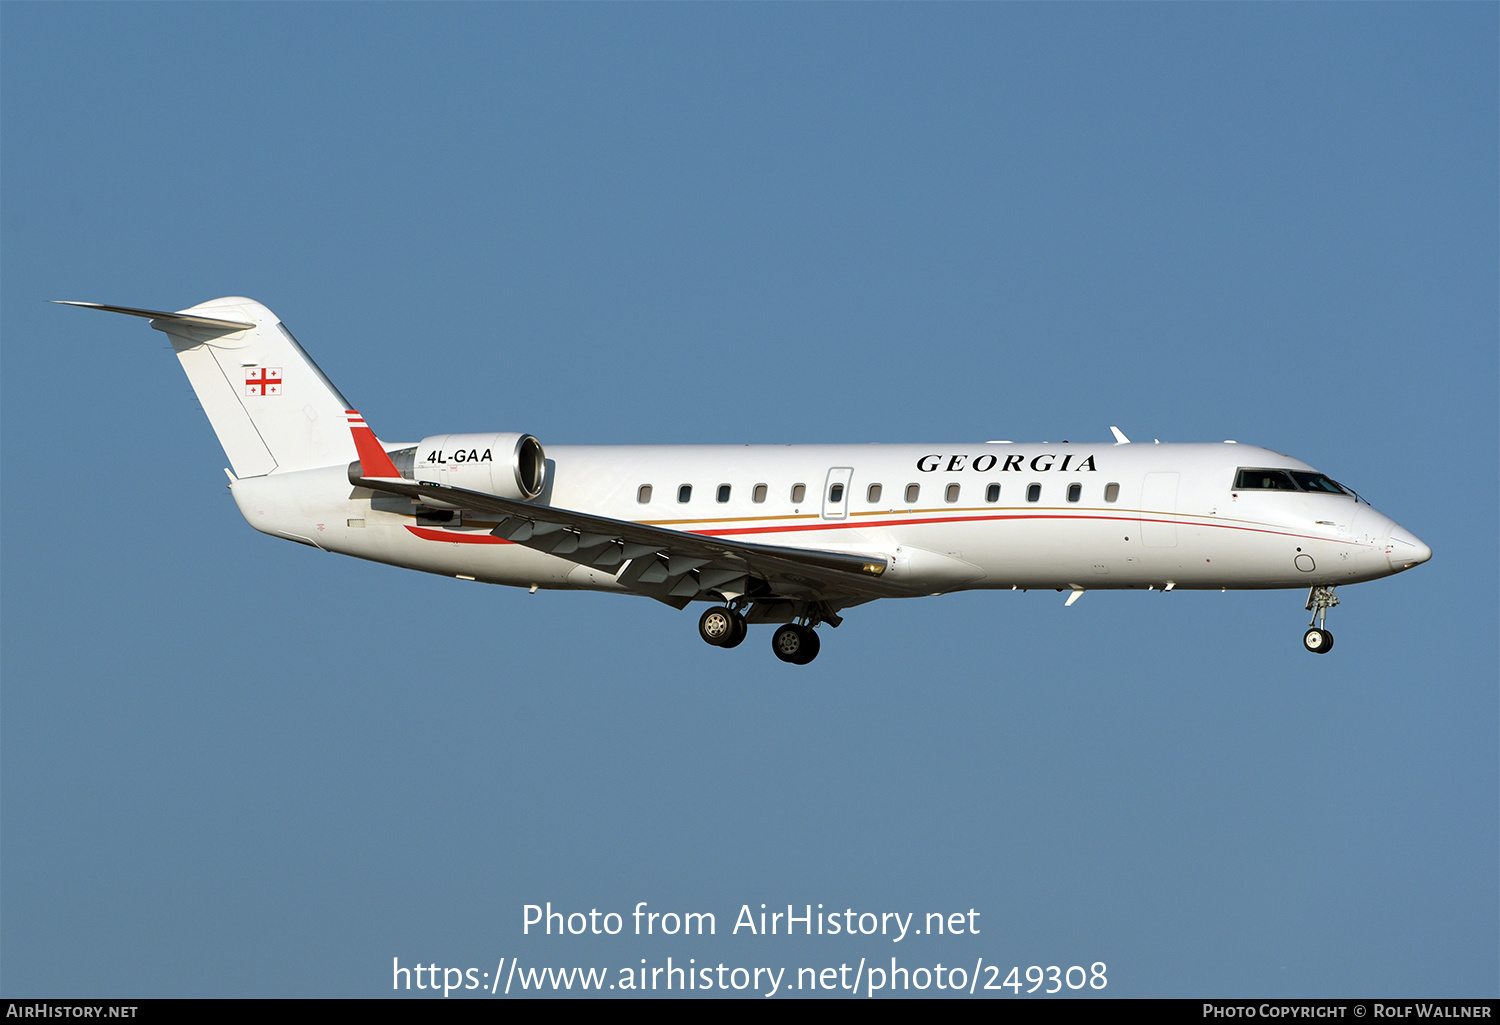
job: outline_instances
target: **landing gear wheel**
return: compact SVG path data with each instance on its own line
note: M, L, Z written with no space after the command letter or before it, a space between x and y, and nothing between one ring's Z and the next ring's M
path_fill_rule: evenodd
M1311 628L1304 635L1303 642L1306 649L1310 652L1321 654L1331 651L1334 641L1333 634L1325 629Z
M732 646L740 642L735 639L744 630L743 621L728 608L716 606L707 610L701 617L699 623L700 636L708 643L715 646ZM738 631L735 625L737 621L741 624Z
M1316 585L1310 588L1306 609L1313 614L1303 640L1305 648L1310 652L1321 654L1326 653L1332 648L1334 641L1333 635L1325 628L1327 612L1339 604L1339 599L1332 586Z
M804 626L802 629L804 633L804 651L797 661L797 665L805 665L813 661L820 652L820 636L813 628Z
M772 646L774 654L782 661L795 664L803 646L801 631L796 625L787 625L779 628L772 635Z
M731 619L733 623L733 632L729 637L720 643L721 648L735 648L744 641L748 633L748 627L743 615L731 613Z
M790 664L803 665L810 663L817 655L820 649L820 642L817 633L809 627L789 623L775 631L772 638L773 651L779 659Z

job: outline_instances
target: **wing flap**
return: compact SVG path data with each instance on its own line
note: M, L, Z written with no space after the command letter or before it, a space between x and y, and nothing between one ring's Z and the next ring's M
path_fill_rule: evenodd
M442 484L397 478L361 476L356 462L348 475L353 485L417 500L489 513L501 519L491 533L512 542L586 565L606 570L627 563L617 577L622 584L657 597L680 600L717 591L733 581L742 592L751 577L763 580L778 594L817 595L834 594L854 599L897 595L903 591L881 578L889 564L884 556L768 545L675 530L571 510L536 505Z

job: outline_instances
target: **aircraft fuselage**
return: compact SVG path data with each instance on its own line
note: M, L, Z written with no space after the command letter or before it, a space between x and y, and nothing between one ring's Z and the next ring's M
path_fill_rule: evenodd
M1290 588L1375 580L1426 560L1431 552L1388 517L1347 493L1235 489L1237 470L1247 467L1313 471L1307 464L1264 448L1235 444L981 444L960 445L548 446L545 488L534 505L577 509L697 534L787 546L881 554L892 562L887 579L914 595L978 588ZM339 467L236 480L232 491L248 521L266 533L312 543L327 550L436 573L516 586L622 590L616 575L506 542L490 533L495 517L430 509L403 498L359 493ZM465 449L462 458L480 460L484 453Z

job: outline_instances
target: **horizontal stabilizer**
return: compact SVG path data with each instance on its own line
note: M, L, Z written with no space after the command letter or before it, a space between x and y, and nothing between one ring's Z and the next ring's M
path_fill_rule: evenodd
M195 315L125 307L78 301L54 300L54 303L88 308L158 320L179 322L193 326L242 330L253 328L255 324L249 323L210 318Z
M249 298L229 295L174 312L89 302L55 301L61 304L147 319L152 328L165 334L228 458L235 476L242 479L280 472L345 464L357 454L346 411L351 407L271 310Z

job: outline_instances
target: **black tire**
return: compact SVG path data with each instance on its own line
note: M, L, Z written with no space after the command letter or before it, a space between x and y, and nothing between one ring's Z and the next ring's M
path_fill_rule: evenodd
M731 617L734 625L733 634L719 645L724 648L733 648L739 645L746 639L748 632L748 626L743 616L731 613Z
M776 630L772 638L773 651L780 660L796 665L806 665L816 657L820 649L820 641L816 632L810 627L793 624L789 624Z
M705 642L715 646L724 646L736 636L735 620L739 619L726 607L715 606L710 608L700 617L699 626L700 635Z
M775 654L780 660L792 664L799 664L799 659L806 645L803 637L802 628L794 624L789 624L778 628L772 635L772 647Z
M797 665L806 665L813 661L820 652L820 637L814 629L805 626L801 628L804 637L803 650L796 661Z
M1334 639L1332 633L1325 629L1311 628L1304 635L1303 642L1306 649L1310 652L1320 654L1325 654L1333 648Z

